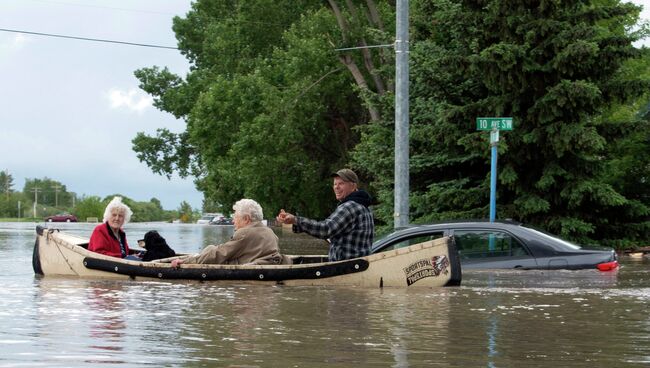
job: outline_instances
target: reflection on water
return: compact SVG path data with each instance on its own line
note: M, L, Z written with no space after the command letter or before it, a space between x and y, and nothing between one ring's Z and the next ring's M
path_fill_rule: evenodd
M578 271L465 271L462 287L433 289L366 289L335 287L256 286L174 281L125 281L35 277L31 268L31 252L34 240L33 224L0 224L0 283L0 368L20 366L37 367L135 366L315 367L425 367L549 367L614 367L650 365L650 320L646 314L650 296L650 261L626 262L618 272ZM182 252L198 252L205 244L220 243L232 235L232 227L159 224L128 224L129 240L134 241L151 228L157 229L174 248ZM322 243L304 244L305 239L279 232L288 250L313 254L324 247ZM68 231L87 237L94 224L61 224Z
M101 285L92 282L86 287L87 308L86 310L90 317L91 322L89 328L89 348L100 351L119 352L123 350L125 330L126 326L124 315L126 311L123 299L123 289L124 287L122 283L115 283L109 286Z

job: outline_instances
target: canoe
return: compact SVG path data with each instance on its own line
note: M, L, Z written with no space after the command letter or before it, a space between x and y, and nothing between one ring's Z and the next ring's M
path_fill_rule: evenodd
M328 262L325 255L304 255L288 256L292 264L267 265L182 264L180 268L171 267L170 261L183 255L150 262L126 260L87 251L88 239L65 233L58 230L37 226L32 263L35 274L45 276L69 276L74 277L149 280L194 280L214 282L295 285L340 285L366 287L428 287L459 286L461 281L460 260L452 237L446 237L372 255L343 261Z

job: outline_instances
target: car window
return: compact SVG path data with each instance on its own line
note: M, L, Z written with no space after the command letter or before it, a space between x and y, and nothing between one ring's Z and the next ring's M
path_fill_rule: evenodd
M549 240L552 242L558 242L572 249L582 249L582 247L578 245L562 239L539 230L528 227L526 229L530 230L530 231L535 233L539 236Z
M525 247L515 238L508 233L496 230L455 230L454 237L461 259L469 259L493 257L517 257L530 255Z
M436 239L443 237L443 231L428 233L424 235L418 235L407 238L401 239L400 241L390 245L390 246L382 248L381 252L382 251L386 251L406 247L428 241Z

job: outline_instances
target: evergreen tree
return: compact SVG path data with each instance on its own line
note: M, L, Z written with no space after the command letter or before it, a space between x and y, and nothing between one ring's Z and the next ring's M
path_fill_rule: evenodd
M13 178L11 174L10 174L8 170L3 170L5 171L0 171L0 195L4 193L5 199L8 199L10 193L14 192L13 191L12 186L13 188Z
M643 56L644 52L631 46L642 34L625 33L638 18L639 7L614 1L540 1L526 2L506 0L478 1L421 0L414 4L411 58L411 219L416 222L455 218L486 218L488 214L490 157L488 133L476 131L475 118L487 116L510 116L514 118L514 131L502 133L499 145L498 207L497 216L539 225L552 232L581 241L598 238L603 225L617 220L607 214L637 206L606 179L612 151L607 146L629 136L630 131L643 128L638 119L616 120L605 118L605 114L613 105L632 102L648 90L648 79L622 72L626 62ZM372 161L390 141L392 126L372 124L364 128L364 138L354 154L358 164L371 169L384 204L392 205L392 171L389 160ZM639 210L634 221L646 221L644 210ZM378 214L390 223L388 208Z

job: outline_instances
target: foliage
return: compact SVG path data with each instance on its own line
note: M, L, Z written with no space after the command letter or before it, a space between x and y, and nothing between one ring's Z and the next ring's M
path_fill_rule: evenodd
M0 194L4 194L6 199L7 197L8 199L8 195L13 192L13 179L12 175L7 171L9 170L3 170L5 171L0 171Z
M177 217L177 214L172 211L165 211L162 207L160 201L154 197L148 202L142 202L136 201L126 196L119 194L113 194L105 197L102 201L103 204L102 215L99 219L103 218L104 209L115 196L122 197L122 202L130 208L133 213L131 217L131 222L145 222L165 220L166 221L170 221Z
M178 210L179 218L182 223L192 223L196 219L191 206L188 202L184 201L183 202L182 201Z
M618 152L628 157L648 147L646 140L630 137L631 130L647 131L646 124L633 117L614 119L608 113L624 104L635 103L649 88L648 78L625 72L625 64L641 60L647 74L648 58L631 44L644 34L625 32L638 18L638 7L613 1L512 2L507 0L475 1L421 0L414 3L411 60L411 140L410 179L412 219L416 222L461 218L486 218L488 213L490 157L487 133L475 131L475 118L481 116L513 116L515 125L514 131L502 133L499 145L498 215L538 225L562 236L579 241L588 241L613 235L618 238L645 239L648 235L648 201L623 189L631 181L622 175L608 175ZM375 179L373 183L385 205L375 213L386 222L391 222L389 209L392 193L392 170L390 159L375 159L386 146L392 146L390 124L370 124L362 128L363 138L354 155L356 165L367 167ZM628 221L638 230L632 234L626 231L604 234ZM639 143L636 148L609 150L607 145L633 141Z
M103 217L106 205L98 196L82 196L81 200L77 201L73 210L73 214L80 220L78 221L84 221L88 218L97 218L99 222L103 221Z
M28 202L24 200L22 193L13 192L8 195L0 195L0 217L24 217L25 211L28 206Z
M140 133L133 139L133 148L154 172L170 176L176 170L181 176L196 175L198 188L204 193L207 201L228 208L241 197L250 197L261 203L268 216L282 208L316 217L327 215L333 206L329 174L349 162L348 153L360 139L354 127L380 116L373 93L380 95L387 91L381 77L382 58L365 50L362 57L356 52L336 52L333 48L354 45L353 34L364 42L374 42L384 34L378 29L375 38L361 26L378 17L362 17L361 7L366 6L375 13L382 9L371 6L373 2L346 2L346 7L340 8L334 0L328 6L314 1L260 0L238 3L234 8L229 1L204 1L198 0L185 18L174 18L174 27L182 52L194 66L184 80L164 68L154 67L135 71L143 89L153 95L157 107L187 121L187 129L179 134L160 129L155 137ZM257 19L273 19L271 24Z
M74 207L64 202L74 201L77 195L67 192L66 186L55 180L44 178L42 179L27 179L22 192L15 192L11 190L0 197L0 217L15 218L29 218L38 220L44 217L61 213L70 213L77 216L80 221L95 217L101 222L107 204L115 195L122 196L125 204L129 206L133 212L131 221L135 222L154 221L171 221L180 217L178 211L163 209L160 200L152 197L149 202L139 202L118 194L107 196L103 199L97 196L82 196L81 200L77 200ZM5 183L12 183L11 175L6 171L0 173L5 175L0 178L9 178ZM34 188L38 188L38 204L34 206L35 197ZM48 193L48 188L57 188L58 192L52 190ZM191 206L188 213L192 213ZM188 218L192 221L192 215ZM182 202L188 206L187 202Z
M475 131L475 118L481 116L513 116L516 129L502 133L499 145L498 216L527 222L576 241L598 240L621 248L648 237L648 129L648 51L634 48L631 43L647 35L646 25L631 32L639 17L639 7L616 0L525 2L506 0L418 0L411 2L410 161L411 221L420 222L460 218L486 218L489 210L489 134ZM349 165L357 169L380 199L374 213L379 223L392 224L393 192L393 54L381 49L337 50L350 47L391 43L395 16L394 1L357 0L323 2L254 0L236 4L223 0L197 0L185 18L175 18L174 27L181 51L193 65L184 79L156 66L136 71L142 88L154 97L156 107L186 121L186 129L178 134L160 129L154 137L139 132L132 144L140 159L155 172L166 175L196 176L197 187L206 195L206 208L216 205L226 208L243 196L259 200L267 214L282 207L315 217L327 215L333 204L327 176L332 170ZM258 24L258 19L273 19L273 24Z
M57 207L61 206L65 207L72 206L74 194L67 191L67 187L58 181L46 177L41 179L26 179L25 184L23 189L23 193L27 198L31 198L39 204L46 206L50 206Z

